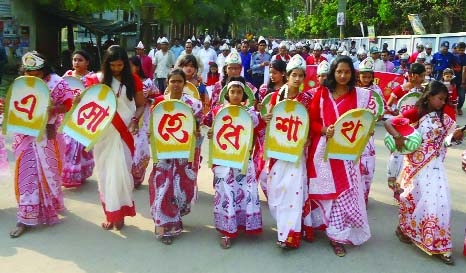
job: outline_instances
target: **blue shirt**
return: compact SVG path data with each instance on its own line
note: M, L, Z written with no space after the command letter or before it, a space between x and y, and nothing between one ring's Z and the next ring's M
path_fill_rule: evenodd
M176 46L175 45L170 48L170 49L172 52L174 56L174 59L177 60L181 53L184 49L184 47L180 45Z
M453 64L458 63L457 59L451 52L447 52L445 55L439 52L438 52L434 54L432 59L433 71L441 74L446 68L451 68Z
M251 81L250 75L246 72L250 69L251 55L253 55L249 52L244 53L240 51L239 54L241 58L243 68L244 72L244 77L246 80L247 81Z
M266 62L270 62L271 58L271 55L267 52L261 53L258 51L254 53L253 53L251 57L251 64L252 74L264 74L264 72L265 66L261 66L261 63Z

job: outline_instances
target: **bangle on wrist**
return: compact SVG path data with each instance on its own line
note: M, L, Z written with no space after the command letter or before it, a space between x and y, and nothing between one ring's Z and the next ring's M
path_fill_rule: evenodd
M137 124L139 122L139 118L135 117L133 117L132 116L131 121L135 121Z

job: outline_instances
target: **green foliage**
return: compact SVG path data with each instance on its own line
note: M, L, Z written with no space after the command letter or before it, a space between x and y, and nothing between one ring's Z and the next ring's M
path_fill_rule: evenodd
M180 23L188 23L196 25L200 29L208 28L212 32L218 31L222 35L227 35L223 31L228 29L239 36L249 32L259 35L280 37L284 35L291 38L322 38L339 36L339 28L336 24L336 17L338 5L338 0L270 0L266 1L258 0L245 0L241 1L227 0L33 0L37 3L58 6L82 14L87 14L117 9L129 11L140 11L148 6L154 7L153 18L163 24ZM400 33L406 29L411 30L407 15L411 13L419 13L427 33L466 31L466 0L424 0L420 1L400 0L347 0L346 24L344 28L346 36L361 36L359 22L365 25L375 25L376 35L387 35ZM312 1L312 11L310 15L306 15L305 3Z

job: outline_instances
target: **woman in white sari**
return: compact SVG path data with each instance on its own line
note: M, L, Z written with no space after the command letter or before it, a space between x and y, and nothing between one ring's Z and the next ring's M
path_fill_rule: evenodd
M100 198L107 219L102 224L102 228L109 230L114 227L118 230L124 226L124 216L135 216L135 209L132 192L134 186L131 172L132 162L135 147L133 135L138 132L138 122L144 111L145 99L142 92L143 86L139 77L131 73L127 52L119 46L115 45L108 48L102 67L102 71L96 74L96 83L100 82L111 87L117 98L117 110L111 124L103 134L100 140L94 147L94 157L98 178Z

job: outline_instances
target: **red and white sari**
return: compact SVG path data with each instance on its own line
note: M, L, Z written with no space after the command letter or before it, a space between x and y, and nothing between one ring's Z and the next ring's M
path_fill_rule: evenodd
M450 216L451 215L450 194L444 163L447 148L444 146L444 141L448 134L452 133L457 125L448 115L444 113L443 125L436 111L420 117L418 129L422 136L422 143L419 149L405 157L403 168L400 177L400 184L404 191L400 196L399 207L399 224L403 233L408 236L417 246L430 255L435 254L445 254L452 251Z
M127 98L126 91L126 87L117 78L112 79L111 87L117 98L117 110L111 124L103 134L101 138L94 146L94 157L97 173L100 198L107 221L114 223L122 221L127 216L136 216L135 207L132 194L134 184L131 172L134 150L134 142L133 135L129 132L128 127L136 110L135 98L131 101ZM135 89L137 92L142 90L142 84L139 78L134 75ZM103 75L98 73L99 79Z
M334 159L324 160L324 155L328 139L320 134L323 126L327 127L335 123L339 116L354 108L367 108L371 94L365 90L358 88L352 89L349 93L335 100L327 88L319 88L312 103L311 118L312 142L310 156L315 162L308 166L309 180L309 193L312 200L312 223L314 227L325 227L327 235L332 241L360 245L369 239L371 235L367 215L359 163L355 163L351 160L340 160Z
M151 207L150 210L156 227L164 227L164 234L156 234L156 238L164 235L175 236L181 234L183 227L181 217L189 213L192 205L197 198L197 178L199 162L188 162L188 159L162 159L153 164L153 168L148 181L149 183L150 203ZM198 100L188 95L183 93L180 99L183 102L191 106L197 125L201 122L203 115L202 103ZM157 104L167 98L160 97L156 101ZM195 160L200 158L195 156Z
M34 137L21 134L15 134L12 148L16 159L15 178L15 192L18 205L17 222L27 225L54 224L59 222L58 212L64 208L63 195L61 189L61 185L62 157L64 145L63 135L57 134L55 139L47 139L46 134L40 142ZM45 79L46 83L51 91L51 99L54 105L63 105L68 100L72 100L73 95L68 85L62 78L55 74L51 74ZM57 130L63 118L63 114L49 116L48 124L53 124Z
M300 247L301 238L303 234L306 239L312 240L312 225L310 221L310 215L306 215L305 203L308 198L307 174L306 170L307 152L306 147L298 164L281 160L270 159L268 163L270 168L267 181L267 189L269 210L277 223L277 229L278 241L285 243L287 247L296 248ZM294 100L298 101L308 108L309 111L312 98L309 92L300 92ZM285 90L289 86L285 85L280 90L275 92L271 98L271 104L275 105L284 98Z
M246 174L242 174L240 169L221 166L213 166L212 170L214 174L214 178L213 182L215 193L213 204L214 218L215 227L221 234L233 238L237 238L239 230L243 230L248 234L260 234L262 231L262 216L256 176L252 159L250 157ZM253 108L248 108L248 112L252 119L254 127L258 126L259 121L257 113ZM224 106L217 106L208 113L213 116L209 120L214 119L217 114ZM213 124L205 123L209 128Z

